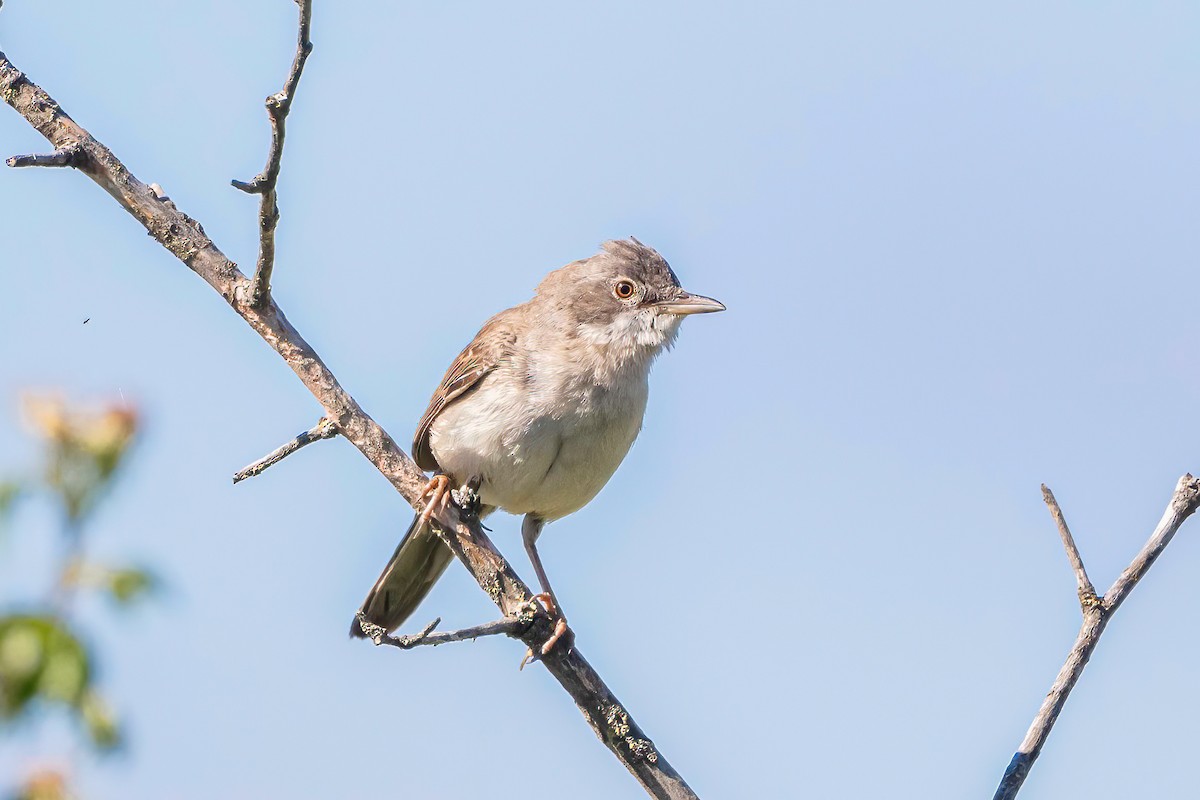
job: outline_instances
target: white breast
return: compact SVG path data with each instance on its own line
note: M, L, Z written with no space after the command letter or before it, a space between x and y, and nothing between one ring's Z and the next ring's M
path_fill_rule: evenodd
M461 482L478 475L482 478L481 501L516 514L533 513L550 521L568 515L585 505L602 489L626 455L640 429L647 401L649 362L626 374L598 376L572 359L556 364L531 356L503 366L485 378L478 387L443 410L434 421L430 433L430 446L441 468Z

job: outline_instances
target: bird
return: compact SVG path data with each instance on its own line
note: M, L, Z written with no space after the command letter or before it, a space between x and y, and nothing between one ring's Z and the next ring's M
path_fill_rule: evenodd
M418 513L351 623L351 637L372 638L379 629L391 633L411 615L451 562L452 552L429 527L429 518L455 488L465 489L481 520L497 508L522 517L522 540L541 587L538 599L558 623L542 650L545 655L566 631L565 616L543 567L536 544L545 525L578 511L600 492L626 456L642 427L652 362L674 345L683 317L726 310L720 301L685 291L667 261L655 250L632 237L604 242L596 255L567 264L544 277L530 300L492 316L449 367L418 424L411 450L417 466L434 474L421 498L429 503Z

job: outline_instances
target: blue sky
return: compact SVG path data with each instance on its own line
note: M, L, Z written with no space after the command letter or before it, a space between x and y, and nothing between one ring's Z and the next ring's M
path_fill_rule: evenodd
M656 366L644 433L611 483L588 508L548 528L540 549L588 657L701 797L989 797L1073 640L1079 623L1072 576L1037 488L1044 481L1057 493L1096 585L1106 587L1146 540L1181 473L1198 468L1195 272L1200 185L1200 13L1189 3L833 3L375 4L317 3L310 62L290 121L281 192L276 298L350 391L398 440L406 442L445 366L489 314L527 298L545 272L630 233L660 249L688 288L726 302L728 313L686 322L678 346ZM409 520L406 505L347 443L321 442L252 482L231 486L230 474L317 420L320 410L279 359L206 287L88 180L65 171L0 170L0 262L10 291L0 293L0 470L18 470L35 452L16 421L19 391L40 387L138 402L148 428L125 478L95 520L96 555L153 563L169 587L159 603L117 620L99 603L79 609L105 656L104 683L132 737L128 754L80 765L88 798L351 797L377 793L381 774L403 774L410 797L470 797L496 785L527 792L530 759L541 759L550 789L575 798L639 797L639 789L594 738L562 691L538 669L517 672L520 646L501 639L400 654L345 639L348 620ZM9 3L0 11L0 48L146 182L155 181L239 263L254 263L257 204L227 185L260 170L268 141L262 98L280 87L295 41L292 2ZM1021 797L1190 797L1189 747L1195 739L1199 551L1188 526L1112 624ZM30 505L0 563L5 602L22 595L49 558L50 512ZM493 618L493 608L460 568L452 568L417 616L460 627ZM54 720L0 739L0 775L38 755L68 752L66 728ZM0 117L3 156L46 149L26 123L6 108ZM495 517L495 539L528 577L514 518Z

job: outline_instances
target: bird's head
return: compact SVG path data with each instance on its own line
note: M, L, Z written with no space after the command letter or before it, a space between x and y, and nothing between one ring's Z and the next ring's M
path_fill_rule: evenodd
M667 262L658 252L635 239L606 241L597 255L568 265L550 274L539 286L537 292L539 299L551 299L555 309L573 322L575 335L609 352L618 359L650 359L673 344L684 316L725 310L725 306L716 300L685 291Z

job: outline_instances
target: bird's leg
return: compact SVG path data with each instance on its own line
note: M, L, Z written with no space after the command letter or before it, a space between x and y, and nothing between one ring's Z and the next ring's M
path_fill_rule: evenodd
M435 512L439 513L444 512L451 497L451 482L448 476L438 473L431 478L419 497L420 500L429 500L420 515L419 527L424 527Z
M524 545L539 581L542 592L533 598L539 601L551 618L556 618L554 631L540 649L541 656L547 655L564 636L568 636L568 645L573 638L540 559L536 546L536 541L545 524L545 520L530 514L525 516L522 525L522 536ZM527 653L526 660L532 656L531 652Z
M522 535L523 543L538 578L542 593L534 599L550 599L550 604L543 603L548 613L557 613L557 601L543 566L536 548L536 541L544 527L546 521L529 513L524 518L522 524Z

